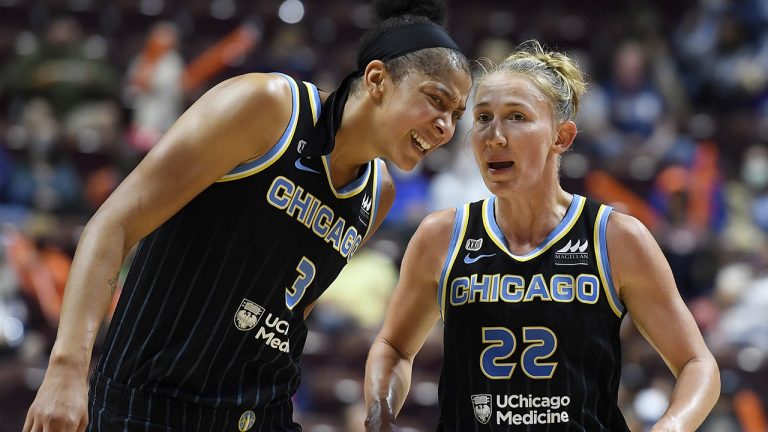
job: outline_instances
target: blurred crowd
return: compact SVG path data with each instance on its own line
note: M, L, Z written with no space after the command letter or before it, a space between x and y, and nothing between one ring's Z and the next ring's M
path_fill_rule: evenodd
M650 228L668 258L680 290L721 367L722 398L701 431L768 431L768 148L768 0L702 0L686 2L592 0L588 2L539 1L510 3L502 0L452 1L450 5L450 32L471 59L498 62L519 43L532 37L574 56L588 74L590 84L577 121L580 131L572 151L563 158L561 173L566 190L599 199L639 218ZM0 0L0 431L18 431L42 378L56 329L63 289L78 237L86 221L189 104L217 82L241 73L281 71L330 91L354 66L358 38L370 23L366 0L193 0ZM412 173L391 168L399 193L385 224L369 245L359 252L313 312L303 365L304 379L296 400L298 418L309 432L362 431L362 380L366 352L381 322L406 242L426 213L488 196L465 138L472 120L466 115L450 144L438 149ZM623 334L622 408L633 430L643 431L664 412L674 380L662 360L626 318ZM435 425L442 337L439 325L416 361L413 384L401 418L406 431L427 431Z

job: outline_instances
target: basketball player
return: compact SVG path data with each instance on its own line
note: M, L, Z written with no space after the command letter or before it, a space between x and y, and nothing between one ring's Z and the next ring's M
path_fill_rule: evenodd
M59 330L44 381L28 413L24 431L225 431L300 431L292 419L291 397L300 385L299 358L308 332L304 321L313 303L380 223L394 199L392 181L379 157L386 157L401 169L410 170L427 154L450 139L471 87L467 60L441 26L447 8L441 1L381 1L374 5L380 21L362 41L357 70L330 96L318 91L315 86L280 74L250 74L225 81L200 98L179 120L90 220L81 238L66 291ZM108 333L104 350L88 387L87 376L95 336L115 290L118 270L129 248L142 238Z
M444 320L444 361L439 391L440 409L439 431L628 431L617 402L620 373L619 326L626 313L661 355L677 378L669 407L653 431L693 431L703 421L719 395L719 371L678 291L669 267L651 235L637 219L560 188L558 173L559 157L569 149L578 130L573 121L585 86L579 67L566 55L544 51L534 40L482 77L477 85L470 142L484 181L494 196L459 208L435 213L425 219L410 242L402 266L402 272L383 327L370 352L366 373L367 428L372 431L398 430L394 419L408 392L412 361L437 319Z

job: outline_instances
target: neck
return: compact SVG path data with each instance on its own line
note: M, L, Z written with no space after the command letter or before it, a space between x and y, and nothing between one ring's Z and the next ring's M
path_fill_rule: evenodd
M572 201L572 195L564 190L558 184L542 194L539 190L523 193L516 193L510 196L501 196L497 197L494 211L497 224L504 234L511 252L522 255L529 252L538 246L554 229L563 219Z
M371 129L373 107L368 106L367 99L351 94L344 107L341 125L336 134L334 148L330 155L330 163L331 179L334 187L339 188L345 186L358 177L362 165L379 156L371 142Z

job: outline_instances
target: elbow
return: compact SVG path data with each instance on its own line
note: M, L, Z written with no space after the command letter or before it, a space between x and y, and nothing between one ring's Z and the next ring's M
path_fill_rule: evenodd
M698 378L698 381L703 388L706 389L706 393L711 400L712 404L719 398L721 387L721 381L719 367L714 357L711 353L707 352L706 355L692 359L684 366L683 370L690 368Z
M120 244L123 258L129 252L135 242L131 240L127 234L128 230L126 225L104 214L97 212L85 226L80 237L79 243L91 243L95 244L108 241L113 244Z
M721 391L721 379L719 367L714 357L710 354L709 356L710 374L712 385L712 393L715 398L719 398Z
M412 353L400 347L383 337L380 337L376 340L401 361L405 361L409 363L412 363L415 357L416 353Z

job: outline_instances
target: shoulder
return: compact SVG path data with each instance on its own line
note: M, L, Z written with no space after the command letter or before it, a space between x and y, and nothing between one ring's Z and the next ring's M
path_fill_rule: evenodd
M231 146L243 147L243 160L261 155L277 142L292 114L293 106L291 86L287 79L278 74L249 73L228 79L218 84L204 94L182 118L182 121L190 127L191 132L196 134L210 128L210 134L216 134Z
M655 240L646 226L635 217L612 210L607 224L606 231L607 242L609 247L612 245L631 248L644 246L645 243L649 241L655 244Z
M292 91L288 80L279 74L250 73L227 79L214 87L202 97L210 100L215 98L216 106L229 107L230 112L248 111L257 110L266 106L277 108L281 106L291 107L292 101L291 95ZM270 112L260 112L261 116Z
M452 234L456 212L456 208L450 208L431 213L425 217L419 225L413 237L411 242L416 244L424 251L432 251L444 256L449 246Z
M665 262L665 258L653 236L646 226L635 217L613 211L609 218L606 230L606 238L609 257L613 271L612 273L617 287L622 291L635 277L650 276L656 269L661 268Z
M412 267L418 268L419 272L423 273L423 277L436 282L439 278L450 248L456 209L452 208L438 211L430 214L423 219L410 241L404 259L403 266L407 263Z
M452 232L457 211L457 208L450 208L431 213L423 219L419 227L420 230L424 230L427 234L439 236L448 235Z

